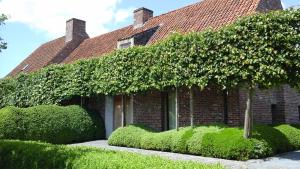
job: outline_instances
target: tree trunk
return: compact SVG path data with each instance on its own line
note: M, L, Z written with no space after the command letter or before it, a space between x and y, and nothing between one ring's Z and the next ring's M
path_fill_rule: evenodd
M179 120L178 105L178 89L176 86L175 93L175 107L176 121L176 129L178 132L179 128Z
M122 117L121 126L124 127L125 125L125 113L124 109L125 111L124 104L124 95L122 95L121 98L121 119Z
M193 87L191 87L190 92L190 122L192 129L194 126L194 94Z
M223 91L224 103L224 124L228 124L228 91L226 90Z
M250 87L247 93L247 100L245 113L244 130L244 138L248 139L249 138L252 136L253 120L252 104L253 98L254 88L252 87Z

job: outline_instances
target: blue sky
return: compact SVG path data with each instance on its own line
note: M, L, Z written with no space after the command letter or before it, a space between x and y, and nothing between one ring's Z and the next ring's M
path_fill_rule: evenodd
M64 35L65 25L65 21L73 17L86 20L88 34L92 37L130 24L133 22L132 11L139 7L146 7L154 11L154 15L158 15L199 1L199 0L133 0L64 0L42 0L0 0L0 13L8 14L10 18L6 25L0 28L0 37L4 38L8 45L8 49L0 53L0 79L6 75L38 47L42 44L50 40ZM282 0L285 7L296 5L300 5L300 0Z

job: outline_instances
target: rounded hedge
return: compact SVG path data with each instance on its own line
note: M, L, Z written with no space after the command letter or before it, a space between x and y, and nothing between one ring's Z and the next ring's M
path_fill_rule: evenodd
M91 140L97 139L104 138L105 132L103 123L101 117L98 115L90 113L85 110L79 106L68 106L64 107L55 105L43 105L27 108L7 107L0 110L0 139L13 139L26 140L43 141L51 143L60 144Z
M109 139L108 144L116 146L123 146L140 148L145 149L183 153L234 160L244 160L262 158L271 156L280 153L296 150L300 148L300 125L289 125L287 124L274 126L262 125L255 125L252 139L247 139L243 138L243 130L240 128L236 128L218 124L213 124L215 125L199 126L194 128L188 127L183 127L178 130L172 130L161 132L156 132L152 130L145 130L138 125L132 125L122 128L120 128L113 133Z

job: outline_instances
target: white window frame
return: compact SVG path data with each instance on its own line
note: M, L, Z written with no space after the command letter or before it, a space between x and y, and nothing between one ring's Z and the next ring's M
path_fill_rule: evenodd
M134 38L132 38L123 40L117 42L117 49L123 49L131 47L135 46L134 45ZM122 47L122 45L127 44L129 43L131 44L127 47Z

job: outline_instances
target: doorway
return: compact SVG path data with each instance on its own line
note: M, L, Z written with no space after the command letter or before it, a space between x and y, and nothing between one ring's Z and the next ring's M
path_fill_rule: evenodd
M114 110L113 115L114 113L114 130L120 127L122 127L133 123L133 101L132 96L124 96L120 95L114 97Z
M115 96L114 99L114 105L113 120L114 118L113 124L113 128L114 130L120 127L122 127L124 122L123 121L123 108L122 104L123 100L122 101L122 96Z

